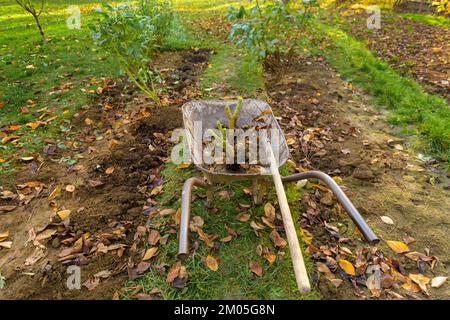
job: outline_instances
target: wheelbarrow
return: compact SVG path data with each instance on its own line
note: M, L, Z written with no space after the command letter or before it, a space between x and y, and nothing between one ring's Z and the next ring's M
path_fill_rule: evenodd
M282 131L269 106L266 102L251 99L247 99L242 102L236 125L237 128L246 127L254 127L260 125L259 121L264 118L265 127L270 129L271 134L260 136L258 143L263 155L261 159L262 166L260 172L240 172L229 170L224 165L222 170L212 170L210 165L206 165L202 158L203 139L207 131L211 128L216 128L218 119L225 124L227 117L225 106L229 106L230 110L236 108L238 100L191 101L185 104L182 109L186 143L190 159L203 174L204 178L198 177L189 178L184 184L182 192L181 213L178 254L178 259L186 259L189 254L189 226L193 187L205 188L207 197L207 207L212 203L214 190L216 184L223 184L238 180L251 180L253 187L252 195L254 204L261 204L267 184L272 180L275 186L276 192L285 230L298 288L301 293L310 292L310 285L296 231L287 200L283 184L306 179L317 179L323 181L333 193L366 239L371 244L375 244L380 241L342 190L332 178L323 172L312 171L281 177L278 168L284 164L289 157L289 150Z

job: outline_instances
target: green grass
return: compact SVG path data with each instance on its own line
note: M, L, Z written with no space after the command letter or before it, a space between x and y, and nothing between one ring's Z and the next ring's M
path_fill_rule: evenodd
M342 31L335 27L322 25L320 29L329 45L323 45L315 50L316 53L323 54L332 65L341 73L342 77L356 84L371 94L376 105L386 108L391 111L388 118L391 123L401 126L403 134L414 135L421 138L420 147L433 154L441 160L450 162L450 107L443 98L425 93L422 87L410 78L402 77L387 64L374 56L364 45Z
M166 274L161 275L153 269L137 280L129 283L124 293L124 298L130 298L129 295L137 285L142 285L145 294L155 288L159 288L163 299L317 299L315 292L302 296L298 293L288 249L282 249L286 254L284 259L277 258L276 262L271 266L261 257L257 255L256 248L259 244L269 247L272 252L277 252L269 239L270 230L267 226L261 233L261 237L257 237L249 224L250 220L256 220L264 214L262 206L249 208L247 212L252 214L252 218L247 222L240 222L237 218L236 208L238 203L251 204L251 198L245 194L243 190L249 184L243 183L234 183L224 187L219 187L215 193L226 189L232 197L230 201L223 200L216 196L213 206L219 209L214 214L205 209L204 200L196 198L192 207L191 217L198 216L202 217L205 222L203 229L207 234L218 234L220 239L228 235L225 228L225 224L242 234L228 243L221 243L217 249L211 249L199 240L199 249L193 253L182 264L186 266L189 275L186 287L182 289L175 289L166 283ZM195 174L195 170L181 169L170 163L162 173L165 181L164 192L159 200L165 207L180 208L181 186L187 178ZM170 266L176 262L177 244L177 234L171 234L166 245L159 247L160 253L153 264L166 263ZM293 185L286 190L293 214L294 221L298 221L300 213L298 192ZM210 255L220 259L219 270L215 272L208 269L200 258ZM159 217L153 221L153 225L160 224L159 230L162 235L167 230L172 218ZM253 260L258 262L263 268L263 277L258 277L251 273L248 263ZM268 201L275 202L274 192L270 190ZM313 270L310 260L306 257L307 270ZM200 189L194 192L198 195L205 192ZM197 238L195 232L193 238Z
M94 95L87 91L98 88L96 82L89 79L99 79L103 77L115 77L119 70L114 61L98 50L92 42L88 25L92 20L91 10L98 5L89 0L69 1L53 1L47 4L46 12L40 18L45 33L50 41L47 45L43 45L32 16L24 11L11 0L0 0L0 102L4 105L0 110L0 127L13 124L25 125L30 122L43 121L57 117L46 125L42 124L35 130L25 126L13 133L21 136L16 147L10 142L0 145L0 159L8 160L0 166L0 173L11 172L15 159L19 156L28 156L45 145L44 139L56 137L62 129L69 128L68 120L80 107L89 103ZM75 4L80 5L82 29L69 29L66 25L66 20L69 15L66 11L67 6ZM69 83L74 84L71 89L50 95L54 88ZM30 107L26 100L33 100L36 106ZM22 107L28 107L29 113L20 112ZM45 113L38 110L47 107L47 114L41 117Z
M446 16L440 16L424 14L408 13L403 13L399 15L407 19L413 20L419 22L427 24L432 25L438 26L446 28L450 28L450 19L445 17Z

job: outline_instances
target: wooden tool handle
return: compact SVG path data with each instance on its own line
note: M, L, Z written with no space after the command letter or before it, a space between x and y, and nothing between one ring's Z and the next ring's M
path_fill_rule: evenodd
M266 143L271 172L274 182L281 212L288 243L294 268L294 271L298 288L301 293L307 293L311 289L304 261L298 239L294 224L288 203L284 188L278 169L278 165L276 161L271 147L269 143Z

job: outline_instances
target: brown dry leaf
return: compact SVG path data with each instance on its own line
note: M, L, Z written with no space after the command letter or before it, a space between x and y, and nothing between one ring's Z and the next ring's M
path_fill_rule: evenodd
M92 187L98 187L103 185L104 183L102 181L98 180L88 180L88 184Z
M57 231L56 229L51 229L51 228L43 231L37 235L36 236L33 240L36 241L40 241L45 240L51 238L55 233L56 235Z
M327 192L321 197L320 202L321 203L325 205L332 205L333 203L333 197L331 192Z
M56 199L61 193L61 187L59 186L57 186L51 193L48 197L48 201L52 201Z
M61 220L65 220L66 218L70 216L71 212L71 210L60 210L62 211L58 211L57 214L60 218Z
M89 118L85 118L84 123L85 121L85 124L89 126L93 124L93 121Z
M25 261L25 266L31 266L41 259L46 256L46 252L40 248L36 248L32 255L28 257Z
M109 175L113 173L115 169L113 168L115 167L108 167L105 171L106 174Z
M386 242L389 247L395 252L398 253L402 253L410 251L407 245L404 243L400 241L395 241L387 240Z
M242 213L238 215L238 220L242 222L245 222L249 220L251 216L250 214L246 214Z
M209 255L205 258L204 259L204 263L209 269L213 271L217 271L219 265L217 259Z
M251 261L249 264L250 270L255 274L260 277L262 276L263 270L261 266L256 262L255 261Z
M282 248L286 247L287 243L286 240L283 239L275 229L270 233L270 236L269 236L271 240L276 247Z
M143 261L145 261L149 260L157 254L158 250L158 248L157 247L153 247L151 248L146 250L145 255L144 253Z
M329 280L336 288L340 287L343 282L343 281L344 280L335 278L333 279L329 279Z
M5 231L7 232L0 232L0 242L4 241L5 240L9 237L9 231Z
M412 252L408 252L404 254L405 256L414 261L418 261L419 259L425 261L431 261L432 259L433 258L429 257L426 255L425 254L413 251Z
M264 207L264 211L265 215L270 222L273 222L275 220L276 216L276 211L274 207L271 203L266 203Z
M171 208L167 209L164 209L160 211L159 210L159 215L162 216L167 216L172 215L176 213L176 210L174 209L170 209Z
M263 256L269 263L270 267L275 262L277 257L276 254L270 253L272 252L266 252L268 253L264 253Z
M115 147L120 143L117 140L113 139L112 138L109 142L108 146L109 150L111 150L115 149Z
M73 193L75 190L76 189L74 185L66 185L65 190L70 193Z
M408 245L415 242L416 240L416 239L410 236L407 236L403 237L403 239L404 243Z
M158 241L159 241L161 237L159 231L155 230L151 230L149 236L148 242L152 245L156 245Z
M442 286L446 281L448 278L449 277L439 276L438 277L434 277L431 281L431 287L438 288Z
M221 242L225 243L230 242L233 238L233 236L231 235L229 235L225 237L220 240Z
M7 205L3 206L0 206L0 213L5 212L10 212L17 208L17 206L13 205Z
M166 283L171 284L172 284L175 279L179 276L180 272L182 266L180 261L177 261L175 265L173 265L169 271L166 279Z
M4 242L0 242L0 247L3 248L10 249L12 246L12 241L2 241Z
M338 261L340 267L349 275L354 276L355 274L355 269L352 263L344 259L342 259Z
M192 232L196 232L197 228L199 228L203 227L204 223L204 219L202 217L198 216L194 216L191 221L190 224L190 229Z
M267 225L269 227L273 229L277 228L276 227L272 222L268 220L269 219L263 216L262 219L263 223Z
M263 230L264 228L264 226L252 220L250 223L250 226L256 231Z

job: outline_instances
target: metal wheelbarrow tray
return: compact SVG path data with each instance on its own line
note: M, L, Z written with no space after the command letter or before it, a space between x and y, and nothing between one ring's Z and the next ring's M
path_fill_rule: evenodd
M271 141L272 136L268 136L266 148L268 156L266 165L260 173L248 172L212 171L210 166L203 164L199 151L203 148L202 135L210 128L216 128L218 120L225 124L227 118L224 105L229 105L230 109L236 108L237 100L192 101L185 104L182 108L187 145L191 159L203 174L205 179L194 177L187 180L184 184L182 192L181 214L178 255L179 259L186 259L189 253L189 228L192 194L192 188L196 186L206 189L208 206L212 202L214 186L219 183L225 183L235 180L253 180L253 200L255 204L260 204L263 199L265 186L273 179L280 207L299 291L303 293L309 291L310 287L300 248L284 190L283 183L287 183L307 179L318 179L324 182L330 189L369 243L376 244L379 240L341 189L331 177L322 172L312 171L281 177L278 172L278 167L284 164L289 157L289 150L280 127L272 113L270 107L266 102L248 99L243 101L235 127L256 126L255 119L264 115L264 120L276 135L278 140ZM195 124L201 123L201 135L195 132ZM274 157L275 149L278 159Z

